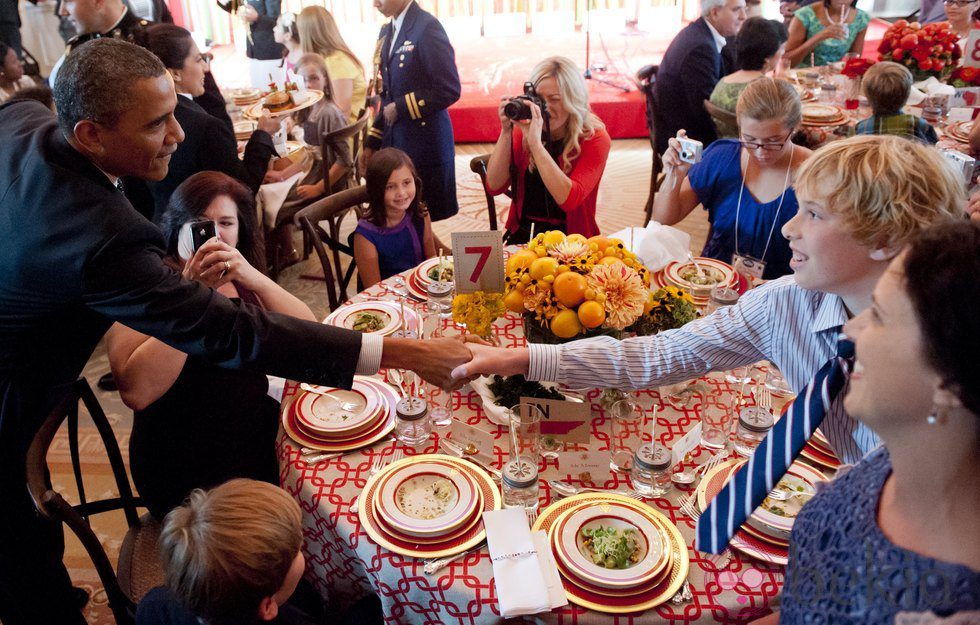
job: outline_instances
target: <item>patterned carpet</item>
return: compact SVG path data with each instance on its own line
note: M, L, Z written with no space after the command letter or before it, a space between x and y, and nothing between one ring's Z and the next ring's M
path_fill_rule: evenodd
M606 170L600 186L597 219L602 232L611 233L630 225L641 225L650 176L650 148L646 140L616 140L613 144ZM458 193L461 209L456 217L434 224L435 233L447 243L451 232L487 229L487 205L478 177L469 170L469 160L476 155L489 152L492 146L488 144L457 145L456 169ZM85 611L89 624L113 623L101 584L87 555L79 542L68 535L65 562L76 585L86 588L93 597ZM120 401L118 393L107 393L96 388L96 381L109 369L104 347L100 344L82 373L93 388L112 425L124 457L128 460L128 443L133 413ZM83 415L80 425L81 453L87 493L93 498L114 493L115 487L100 439L90 421ZM317 270L318 262L315 257L289 268L281 276L280 283L307 303L319 319L328 313L326 293L323 282L300 278ZM54 441L49 459L54 486L71 501L76 501L66 434L63 430ZM126 527L122 514L108 514L93 519L92 524L109 555L111 561L115 562ZM697 210L678 226L692 235L692 251L701 251L707 232L706 212ZM505 197L497 202L498 223L503 224L510 202ZM344 224L344 237L354 226L354 218L348 218Z

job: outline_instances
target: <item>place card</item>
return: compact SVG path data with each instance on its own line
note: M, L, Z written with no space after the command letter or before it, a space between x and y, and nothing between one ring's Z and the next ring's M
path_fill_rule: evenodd
M472 445L477 449L478 453L484 454L492 458L496 456L494 452L494 435L458 420L457 418L452 421L451 432L449 438L454 442L460 445L465 449L468 445Z
M671 449L671 467L675 466L683 460L692 451L699 445L701 436L702 425L699 421L694 427L675 443Z
M586 403L561 400L521 397L520 402L537 406L543 414L540 426L541 435L552 437L565 443L589 443L591 438L591 406Z
M587 451L565 451L559 452L558 463L562 474L567 475L572 479L581 481L588 484L598 485L605 484L610 474L609 458L607 452Z
M500 293L504 292L504 269L502 236L501 231L482 231L478 232L452 232L452 248L456 294L466 294L478 291Z

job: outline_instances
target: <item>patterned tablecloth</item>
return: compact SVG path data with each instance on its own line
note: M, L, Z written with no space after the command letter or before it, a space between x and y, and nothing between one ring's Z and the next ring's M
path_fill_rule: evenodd
M391 455L395 443L387 442L310 466L302 457L299 446L281 431L278 443L282 485L297 498L304 512L304 530L308 575L323 596L340 609L372 590L380 594L387 623L412 624L501 623L490 559L486 548L468 555L432 576L424 574L422 561L389 552L371 541L350 509L367 480L372 463L378 454ZM669 602L641 614L612 616L571 605L529 618L527 622L571 623L724 623L745 622L769 613L783 584L782 567L763 563L733 551L729 562L693 549L695 522L679 511L680 502L691 493L691 487L676 487L665 497L646 501L676 524L688 544L691 563L689 579L694 599L678 606ZM700 420L697 410L672 408L656 389L631 394L649 415L657 407L659 442L669 447ZM507 449L506 431L491 423L484 414L478 394L466 388L453 394L454 418L495 435L499 467L500 448ZM607 459L608 423L596 389L588 393L593 415L592 449ZM520 317L511 314L497 321L495 333L503 347L524 345ZM556 460L549 460L541 482L542 507L552 501L546 479L572 477L561 473ZM597 486L608 488L630 487L626 476L610 472L594 479ZM703 379L714 389L730 397L739 390L718 373ZM425 448L402 448L406 455L436 452L439 432L435 433ZM355 297L354 301L390 293L383 282ZM286 410L297 395L297 386L288 384L282 406ZM693 464L703 463L709 455L706 450L691 458Z

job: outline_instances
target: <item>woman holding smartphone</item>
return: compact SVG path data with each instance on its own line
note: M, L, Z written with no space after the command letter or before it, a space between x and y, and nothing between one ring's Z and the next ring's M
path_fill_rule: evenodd
M237 476L278 483L278 467L273 443L278 429L279 403L268 395L268 380L263 374L223 369L177 351L162 342L115 323L107 335L110 365L124 403L135 411L130 445L130 460L134 482L153 516L161 518L195 488L208 488ZM309 320L316 320L308 307L257 269L265 266L253 196L243 184L220 172L203 172L193 175L176 189L162 219L169 263L187 279L196 280L228 298L261 305L267 310ZM204 220L214 221L217 236L194 250L190 224Z

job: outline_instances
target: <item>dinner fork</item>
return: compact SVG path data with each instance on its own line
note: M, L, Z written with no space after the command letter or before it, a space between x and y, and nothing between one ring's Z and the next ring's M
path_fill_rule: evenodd
M771 392L768 387L762 385L759 390L759 394L757 401L759 407L771 413L772 413L772 397Z
M539 513L539 507L532 508L525 508L525 512L529 527L533 526L534 522L537 520Z
M690 496L685 499L680 505L679 510L688 517L694 520L698 519L700 515L700 512L697 507L696 498L696 490L691 492Z
M304 391L318 395L329 399L337 403L343 411L352 411L357 408L357 404L352 402L347 402L337 398L330 393L322 390L316 387L306 383L301 383L300 388Z

